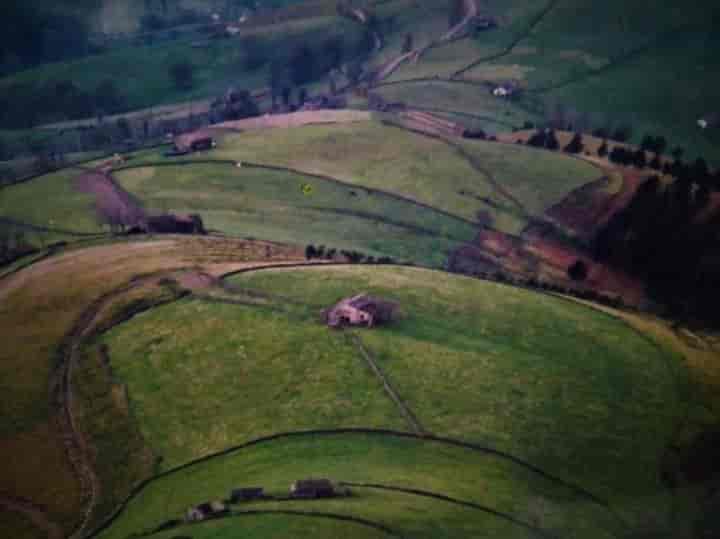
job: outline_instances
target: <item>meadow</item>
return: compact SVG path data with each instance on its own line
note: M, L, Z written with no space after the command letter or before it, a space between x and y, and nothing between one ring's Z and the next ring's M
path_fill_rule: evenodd
M382 434L346 433L286 437L260 443L167 474L151 482L134 497L110 528L98 537L113 539L152 529L166 520L180 517L187 507L205 499L227 499L230 489L243 485L262 485L268 494L282 496L294 480L314 475L341 481L420 490L476 505L472 507L406 492L351 486L351 497L335 500L247 503L234 508L238 510L294 510L331 513L362 518L387 526L404 536L427 538L467 536L478 537L527 537L529 529L487 512L477 506L488 508L551 534L582 533L584 537L610 538L617 525L607 510L566 487L498 456L437 441ZM236 531L243 530L244 516L240 516L210 526L233 526ZM186 528L191 533L207 524ZM178 528L173 533L183 533L185 528Z
M0 429L0 457L14 465L3 467L0 473L0 484L13 486L13 495L31 500L44 509L48 518L69 532L78 522L84 502L81 498L80 487L66 456L56 421L58 410L49 401L48 388L59 366L59 346L76 321L97 297L114 289L138 275L196 265L210 267L223 263L237 266L255 260L267 260L268 248L263 244L248 250L246 242L217 239L176 238L171 240L130 242L69 251L34 265L3 280L0 296L0 322L6 342L0 351L0 385L5 399ZM270 253L278 259L299 258L298 252L291 248L274 247ZM115 444L109 450L124 451L122 445ZM27 529L20 536L28 536Z
M196 212L202 214L206 228L237 236L253 237L304 245L308 244L323 245L341 250L358 250L373 256L388 256L436 267L443 266L449 250L473 237L473 227L463 221L400 199L319 178L286 172L245 167L240 169L227 164L200 164L135 168L115 173L122 186L139 198L149 211Z
M481 141L461 141L461 146L473 157L475 164L445 142L374 122L347 125L310 126L299 129L250 132L225 136L217 149L208 155L212 158L237 159L266 164L287 166L304 172L327 175L345 182L396 194L474 222L481 210L492 216L494 227L504 232L519 233L525 227L527 217L509 209L507 197L497 191L493 183L498 183L529 206L531 215L537 215L559 200L568 192L603 174L592 166L561 155L541 154L527 148L518 148Z
M196 300L168 305L114 329L107 337L113 365L128 388L132 409L150 446L166 455L177 455L172 465L272 432L330 425L324 412L316 410L326 397L346 402L337 392L337 375L350 376L354 365L370 377L357 350L347 349L349 341L325 328L318 320L319 310L343 297L363 291L400 302L399 319L385 328L353 331L378 362L390 381L426 431L495 448L508 453L607 502L625 527L642 527L648 507L669 520L674 497L658 478L662 460L686 411L687 380L679 353L661 348L614 317L557 298L501 285L414 268L346 266L342 267L260 271L228 278L228 284L252 297L266 298L263 305L218 305ZM228 478L212 477L213 460L178 473L209 474L192 478L194 488L181 495L171 474L141 492L109 534L109 538L174 517L206 481L214 487L203 491L206 498L221 496ZM525 500L518 491L528 478L500 488L485 473L463 475L483 481L483 488L471 487L459 492L454 477L445 477L441 465L422 468L426 484L413 483L409 485L480 502L487 493L500 505L503 489L510 489L509 500ZM317 388L311 395L295 391L290 402L279 396L275 405L286 411L271 430L262 425L274 412L255 402L253 418L244 418L244 402L253 392L236 394L237 388L254 387L266 395L274 395L296 369L305 369L305 384ZM408 429L399 414L384 416L360 413L373 385L381 389L379 380L365 379L357 385L360 395L352 398L361 408L350 407L353 426L379 426L379 417L394 417L394 428ZM570 527L586 522L585 534L608 533L607 522L600 526L572 516L561 506L549 512ZM242 352L252 359L256 342L278 353L263 354L264 372L254 371L255 361L238 363L238 342L243 344ZM460 521L447 521L435 528L403 521L415 533L453 533ZM352 460L355 471L375 478L365 480L408 486L408 481L390 481L390 472L360 467ZM375 515L388 524L402 516L364 505L362 515ZM242 475L242 481L253 481L275 488L271 475ZM302 458L286 460L315 474L319 468L305 462L306 451ZM353 511L354 503L331 502L327 510ZM350 477L322 467L323 474L360 482L359 476ZM341 405L333 419L339 427L348 425ZM468 525L479 535L488 531L487 522ZM307 371L306 359L328 357ZM450 481L430 487L429 469L434 481ZM321 374L327 369L336 375L328 380ZM202 420L210 414L214 414L210 426ZM296 337L301 328L304 336L300 344Z

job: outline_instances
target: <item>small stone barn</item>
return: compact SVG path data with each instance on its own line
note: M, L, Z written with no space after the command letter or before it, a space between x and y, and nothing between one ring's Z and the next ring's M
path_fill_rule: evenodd
M186 521L192 522L193 521L201 521L227 513L228 509L224 503L219 501L214 501L200 504L189 508L186 512Z
M264 490L262 487L246 487L242 488L237 488L232 490L230 494L230 503L238 503L244 501L254 500L261 499L265 497Z
M173 233L176 234L205 234L206 232L202 219L198 214L165 214L148 217L144 226L144 231L148 233L165 234Z
M333 482L328 479L305 479L296 481L290 486L290 495L294 498L326 498L349 495L349 490L345 488L336 486Z
M179 153L187 153L212 149L216 146L216 142L213 137L202 131L189 133L175 137L174 142L175 151Z
M329 327L356 326L363 325L369 327L379 324L390 322L397 308L397 303L370 296L365 294L361 294L342 300L324 312L324 318Z

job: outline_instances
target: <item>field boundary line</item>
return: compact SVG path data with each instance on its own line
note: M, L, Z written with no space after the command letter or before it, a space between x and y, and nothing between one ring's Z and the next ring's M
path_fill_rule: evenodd
M425 497L441 500L450 503L478 510L492 515L498 518L503 519L516 525L521 526L546 538L557 538L558 536L547 532L541 528L530 524L514 517L508 514L477 503L452 497L447 495L426 490L373 483L364 483L340 481L340 485L345 485L351 487L384 490L403 493L416 496Z
M608 503L584 488L549 473L538 467L511 454L494 448L452 438L443 437L432 434L419 435L411 432L374 428L347 427L332 429L318 429L282 432L254 439L218 452L200 457L146 479L137 484L125 500L101 523L85 537L88 539L96 537L110 526L126 509L128 505L143 489L160 480L200 464L231 455L257 445L278 440L319 436L330 436L360 434L413 439L422 442L434 442L462 448L488 455L508 461L566 488L583 498L605 509L625 528L629 525L611 507Z
M419 436L423 436L427 433L420 423L416 416L412 411L405 403L394 388L385 374L371 353L363 343L359 336L353 333L349 333L347 337L359 352L375 375L379 379L383 386L384 391L395 404L413 431Z
M286 509L271 510L249 509L248 510L232 511L226 515L186 525L191 527L200 526L209 522L255 515L288 515L315 518L323 518L342 521L351 522L373 528L383 532L387 535L401 539L405 537L392 529L380 523L359 517L334 513L315 511L292 510ZM138 537L151 537L167 530L159 530L145 533L138 535Z
M112 172L136 168L179 165L184 166L194 164L211 164L236 166L240 162L243 168L252 168L286 172L330 182L353 189L357 189L402 201L421 207L472 226L477 226L476 222L406 196L376 188L368 187L361 183L351 183L328 175L310 172L299 169L283 166L240 160L219 160L186 161L174 163L152 162L114 169ZM394 124L393 127L400 128Z
M511 53L518 44L529 36L534 30L557 5L560 0L549 0L548 4L536 15L526 29L521 32L506 46L506 48L495 54L486 56L475 60L466 66L455 72L451 75L452 79L458 78L468 71L483 63L501 58Z

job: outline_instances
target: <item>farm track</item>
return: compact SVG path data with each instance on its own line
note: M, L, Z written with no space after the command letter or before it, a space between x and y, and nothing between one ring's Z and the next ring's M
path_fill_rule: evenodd
M475 170L485 177L495 191L508 201L526 216L531 217L529 210L508 190L499 182L495 178L491 172L482 166L479 160L466 151L462 146L448 139L444 142L452 148Z
M63 539L63 535L62 528L56 523L51 521L46 511L29 501L12 496L7 496L0 494L0 508L4 508L11 512L20 513L24 515L31 521L35 528L43 531L48 539Z
M512 523L513 524L524 528L542 537L550 539L556 539L558 536L551 534L543 529L516 518L506 513L498 511L486 506L465 500L462 500L439 493L419 489L400 487L382 484L370 483L347 482L341 481L340 484L351 487L382 490L435 499L461 506L481 511Z
M501 58L510 54L520 42L527 38L534 30L558 4L559 0L550 0L546 6L533 20L526 29L513 39L507 47L498 53L480 58L475 60L466 66L457 71L452 74L451 79L457 78L481 64Z
M92 515L100 489L99 480L90 461L88 447L89 443L81 431L73 411L72 376L77 360L78 352L86 338L90 337L104 306L123 295L158 278L157 274L135 280L99 297L86 308L63 339L56 352L56 368L50 380L50 400L58 410L56 418L68 459L72 466L80 484L81 496L85 499L83 514L71 537L78 538L82 537Z

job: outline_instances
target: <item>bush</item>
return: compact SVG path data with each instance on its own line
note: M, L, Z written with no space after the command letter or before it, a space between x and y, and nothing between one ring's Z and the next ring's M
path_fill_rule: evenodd
M588 270L587 265L583 261L578 259L569 267L567 271L568 275L572 280L577 281L582 281L586 279L588 274Z
M184 61L177 62L170 66L169 73L177 89L182 90L188 90L192 88L194 83L194 67L188 60L182 60Z

